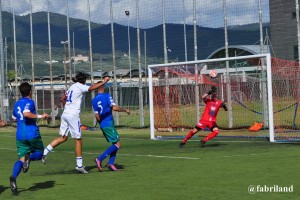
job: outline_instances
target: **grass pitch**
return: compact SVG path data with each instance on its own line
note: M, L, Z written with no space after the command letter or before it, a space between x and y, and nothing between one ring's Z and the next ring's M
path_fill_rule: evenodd
M213 199L298 199L300 194L299 171L300 162L299 155L299 144L277 144L270 143L265 140L242 139L230 140L218 137L207 143L205 147L200 147L198 138L193 138L182 148L176 147L181 140L149 140L149 129L119 129L122 146L116 160L116 165L120 170L116 172L111 172L106 169L100 174L92 160L107 148L110 144L106 142L100 131L83 131L83 160L89 171L89 174L76 174L75 167L74 140L70 138L67 142L56 148L55 152L49 153L46 165L38 161L31 162L29 170L25 175L22 171L17 180L19 193L15 196L11 193L8 180L17 157L15 141L15 128L9 127L0 129L1 168L0 173L0 199L42 199L53 200L62 199L66 200L71 199L112 199L131 200L135 199L152 200ZM293 186L293 192L260 192L251 195L247 189L252 186L265 186L270 187L288 187ZM40 128L45 146L54 138L58 136L58 129Z

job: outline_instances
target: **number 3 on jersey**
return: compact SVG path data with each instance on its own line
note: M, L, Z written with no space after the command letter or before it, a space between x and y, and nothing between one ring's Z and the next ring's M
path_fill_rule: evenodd
M18 111L17 112L20 116L20 120L23 120L23 114L22 114L20 106L17 107Z
M68 102L72 103L72 96L73 90L67 92L67 97L66 102Z

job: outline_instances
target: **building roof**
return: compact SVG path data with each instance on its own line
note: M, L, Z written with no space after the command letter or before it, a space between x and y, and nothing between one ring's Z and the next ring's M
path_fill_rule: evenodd
M229 47L228 45L229 52L231 48L232 49L239 49L249 53L249 55L261 54L260 53L260 45L230 45ZM207 58L208 59L212 58L214 55L221 51L225 49L224 45L223 47L220 48L215 50L215 51L210 54ZM270 49L269 45L264 45L263 48L263 53L270 53Z

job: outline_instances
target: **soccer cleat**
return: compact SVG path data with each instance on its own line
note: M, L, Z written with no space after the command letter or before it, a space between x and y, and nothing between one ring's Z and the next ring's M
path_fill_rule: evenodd
M206 142L202 140L200 141L201 147L204 147Z
M88 174L88 170L87 172L84 166L80 167L76 167L76 170L81 173L84 174Z
M114 171L118 171L118 170L115 166L114 164L107 164L106 166L109 170Z
M10 188L13 193L17 193L17 189L16 178L12 176L11 175L9 179L10 181Z
M182 142L177 146L180 148L181 148L186 144Z
M43 164L46 164L46 159L47 159L46 155L43 155L41 160Z
M27 153L25 156L25 160L23 164L23 173L25 173L29 170L30 160L30 153Z
M101 162L102 161L98 160L97 156L95 159L94 157L95 164L96 162L97 167L99 170L99 172L102 172Z

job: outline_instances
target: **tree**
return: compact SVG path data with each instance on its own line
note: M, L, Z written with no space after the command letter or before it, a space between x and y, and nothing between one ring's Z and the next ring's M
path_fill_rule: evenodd
M8 81L11 82L14 78L15 80L15 76L16 72L13 70L9 70L8 73Z

